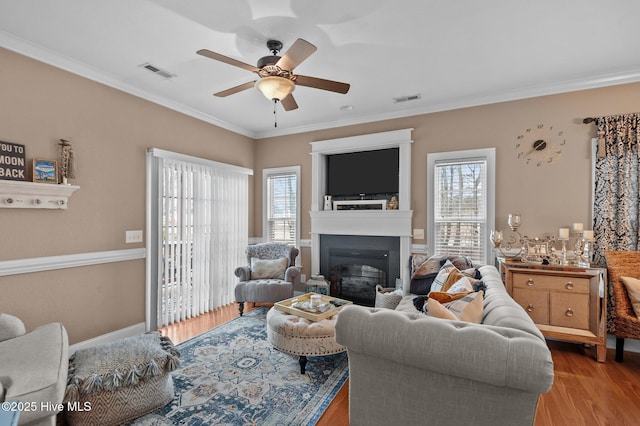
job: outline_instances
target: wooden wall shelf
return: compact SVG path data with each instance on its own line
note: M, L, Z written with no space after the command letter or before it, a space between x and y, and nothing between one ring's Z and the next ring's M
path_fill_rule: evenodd
M67 209L69 199L73 192L81 187L74 185L36 183L21 181L6 181L0 180L0 208L27 208L50 209Z

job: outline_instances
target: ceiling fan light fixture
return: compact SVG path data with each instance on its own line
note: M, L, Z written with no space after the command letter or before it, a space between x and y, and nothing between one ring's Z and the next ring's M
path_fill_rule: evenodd
M289 79L283 77L273 76L267 76L269 77L264 77L257 81L255 85L258 90L269 100L276 100L280 101L290 95L295 90L295 83Z

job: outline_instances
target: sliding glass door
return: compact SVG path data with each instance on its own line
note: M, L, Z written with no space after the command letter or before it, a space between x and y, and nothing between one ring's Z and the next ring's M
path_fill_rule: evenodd
M248 176L252 170L154 149L148 152L148 219L147 322L151 330L192 317L232 302L235 280L234 269L245 262L244 254L248 241Z

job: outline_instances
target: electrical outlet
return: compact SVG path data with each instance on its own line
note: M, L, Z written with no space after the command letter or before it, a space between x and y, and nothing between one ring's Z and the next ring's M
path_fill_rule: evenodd
M300 278L301 283L305 283L306 281L306 274L302 274L301 273Z
M125 243L129 244L130 243L138 243L143 241L143 231L141 230L133 230L129 231L126 231L125 242Z

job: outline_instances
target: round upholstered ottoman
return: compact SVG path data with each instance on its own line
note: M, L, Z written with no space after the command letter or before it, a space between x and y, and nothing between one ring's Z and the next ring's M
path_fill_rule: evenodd
M305 373L307 356L325 356L343 352L347 349L335 341L335 325L337 314L330 318L316 322L272 308L267 315L267 339L277 349L286 353L299 356L301 375Z

